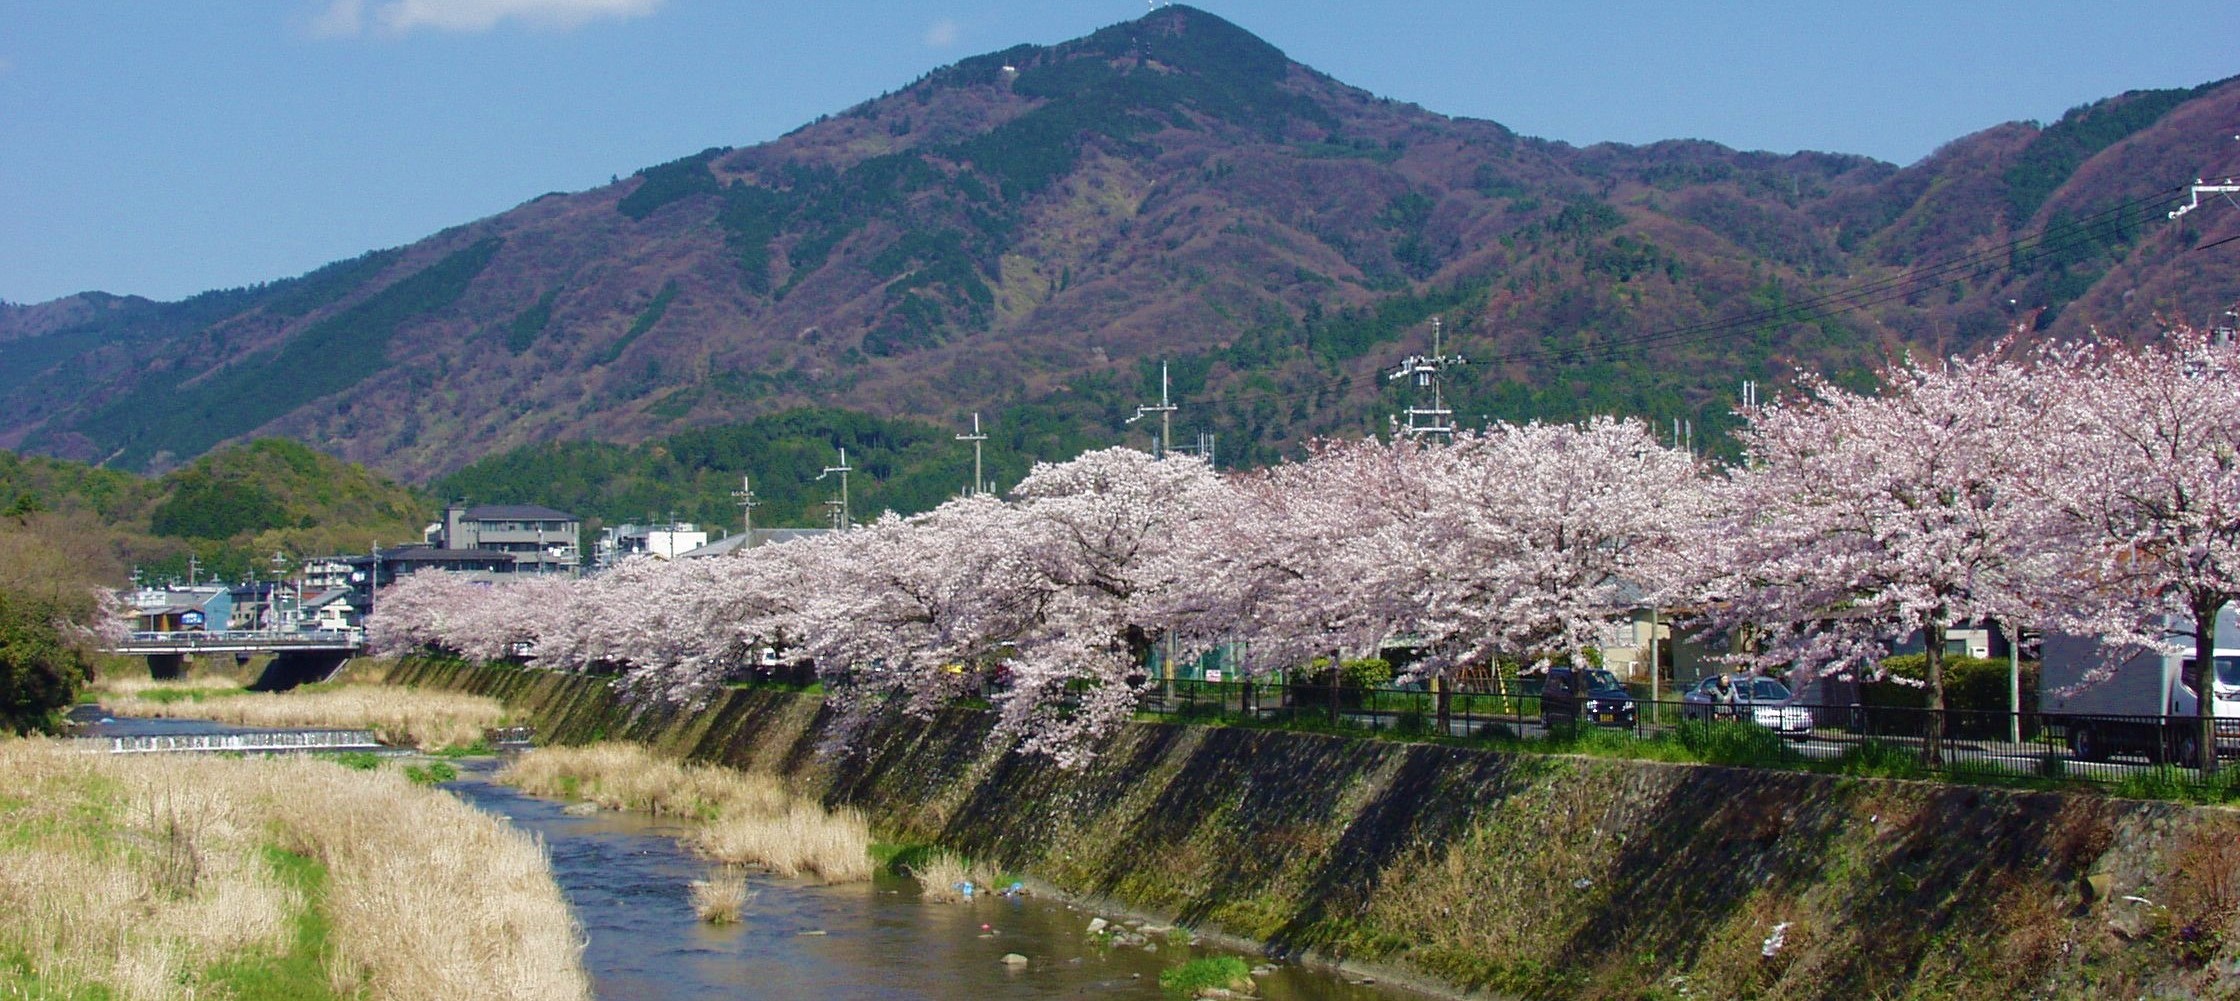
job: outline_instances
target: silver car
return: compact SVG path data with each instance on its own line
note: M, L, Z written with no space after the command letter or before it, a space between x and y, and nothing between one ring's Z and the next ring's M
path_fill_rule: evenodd
M1731 700L1718 690L1718 675L1704 679L1683 695L1683 718L1698 720L1732 719L1751 722L1791 738L1800 739L1811 736L1812 716L1807 708L1790 704L1795 696L1781 681L1762 677L1733 677Z

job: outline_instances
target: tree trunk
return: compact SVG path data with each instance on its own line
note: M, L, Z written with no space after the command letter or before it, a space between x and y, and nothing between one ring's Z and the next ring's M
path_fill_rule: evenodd
M1924 625L1923 632L1929 691L1929 719L1923 746L1923 762L1931 768L1940 767L1943 763L1942 745L1945 722L1945 696L1943 671L1946 628L1941 622Z
M2221 596L2213 597L2197 597L2192 603L2195 622L2195 652L2192 676L2189 680L2196 694L2197 730L2196 762L2203 777L2215 774L2219 767L2216 739L2214 654L2219 614L2222 605Z
M1432 679L1435 689L1437 727L1438 733L1443 736L1452 736L1449 685L1443 676Z

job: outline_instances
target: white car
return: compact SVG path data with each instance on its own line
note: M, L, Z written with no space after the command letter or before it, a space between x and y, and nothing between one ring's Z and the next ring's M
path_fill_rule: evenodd
M1794 697L1790 690L1777 679L1758 677L1733 678L1733 697L1731 701L1723 697L1718 688L1718 675L1704 679L1683 695L1683 718L1701 720L1727 719L1746 720L1791 738L1800 739L1811 736L1812 717L1808 708L1790 704Z

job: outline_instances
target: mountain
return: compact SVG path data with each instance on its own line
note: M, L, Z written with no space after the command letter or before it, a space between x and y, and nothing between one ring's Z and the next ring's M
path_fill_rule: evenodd
M187 559L196 558L203 579L239 580L272 572L271 556L282 551L293 565L303 557L365 551L377 541L386 545L418 540L435 507L432 501L373 472L282 438L222 447L160 477L151 478L60 459L0 451L0 537L0 554L22 555L18 547L34 543L72 553L73 573L111 585L122 584L130 566L142 570L145 579L187 578Z
M2240 297L2239 243L2193 249L2240 233L2240 213L2220 204L2168 223L2175 187L2232 158L2229 123L2240 117L2240 81L2123 94L2074 110L2053 124L2007 123L1958 139L1911 167L1833 153L1754 154L1696 141L1574 147L1376 97L1317 72L1213 14L1175 5L1058 46L1020 46L946 66L905 87L751 148L710 148L587 192L547 194L501 214L283 281L165 303L93 293L0 311L0 446L138 470L169 470L224 443L277 434L417 482L529 446L581 440L629 445L813 406L955 426L972 412L1060 432L1049 441L1146 441L1125 419L1159 395L1159 362L1168 361L1181 438L1214 431L1225 462L1265 462L1313 434L1374 429L1415 400L1383 370L1430 347L1430 318L1441 317L1445 348L1471 359L1445 386L1460 420L1629 413L1721 431L1741 379L1781 380L1800 366L1855 380L1890 351L1969 349L2013 330L2143 337L2164 317L2206 320Z

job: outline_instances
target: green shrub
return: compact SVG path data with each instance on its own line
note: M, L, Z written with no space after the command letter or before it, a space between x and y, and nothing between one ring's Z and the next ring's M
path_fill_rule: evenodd
M1966 711L2005 712L2009 710L2009 662L2003 659L1946 656L1944 666L1947 709ZM1918 708L1927 706L1928 690L1920 685L1885 681L1861 685L1862 699L1866 705ZM1926 683L1926 655L1908 654L1887 658L1881 663L1890 676L1918 683ZM2036 703L2039 665L2034 660L2020 663L2022 704L2027 707Z
M1847 748L1833 762L1834 771L1846 775L1894 778L1919 778L1926 774L1919 751L1909 746L1881 740L1869 739Z
M1753 724L1733 721L1683 720L1673 731L1676 741L1696 758L1707 763L1729 765L1761 765L1794 762L1801 757L1774 731Z
M355 770L369 771L378 768L382 762L380 756L374 752L364 751L350 751L346 752L320 753L318 757Z
M457 768L448 761L436 760L424 765L407 765L403 771L407 779L416 785L431 786L456 780L459 774Z
M1170 996L1187 998L1195 996L1199 991L1211 988L1245 991L1251 988L1250 968L1242 959L1232 956L1222 956L1196 959L1162 972L1159 978L1160 985Z
M59 712L76 701L77 693L92 675L92 662L86 654L57 624L65 610L57 603L0 588L0 734L58 730Z

